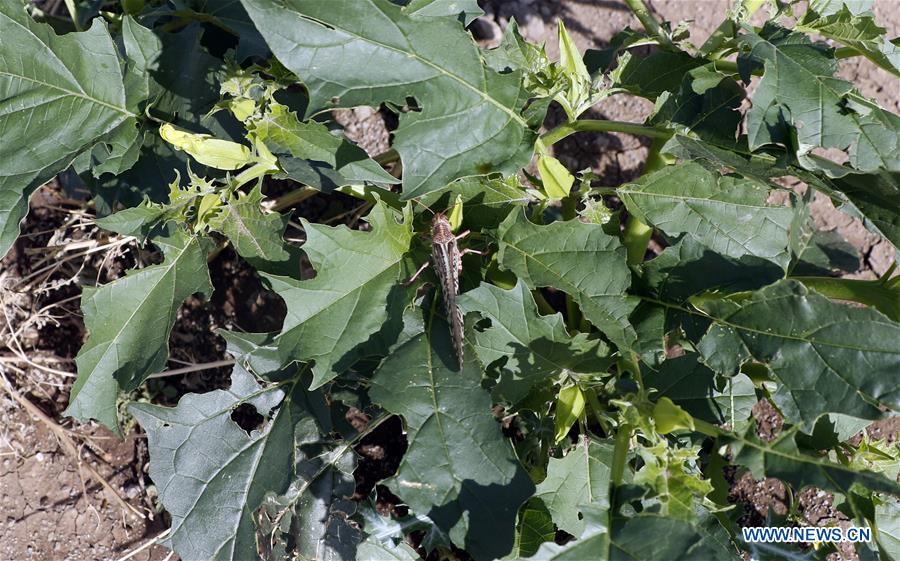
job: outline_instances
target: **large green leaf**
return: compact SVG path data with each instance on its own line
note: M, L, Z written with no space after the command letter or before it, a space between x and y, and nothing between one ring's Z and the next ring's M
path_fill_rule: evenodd
M896 76L900 76L900 48L885 38L885 29L877 25L873 12L854 13L847 5L842 5L839 10L828 13L820 13L816 10L821 8L814 2L798 23L797 29L816 33L854 48L875 63Z
M577 372L596 372L605 370L613 362L608 347L597 338L588 338L584 333L575 337L568 336L562 315L540 316L532 295L520 279L516 286L510 290L504 290L493 285L483 283L479 287L460 296L458 304L464 314L474 312L490 321L490 327L480 326L474 329L474 348L483 365L490 365L503 359L498 365L500 377L494 392L495 398L515 403L526 396L533 385L565 370Z
M308 239L302 248L318 274L310 281L268 274L264 275L275 291L286 301L287 313L277 344L284 364L294 361L315 361L313 368L313 389L331 380L358 358L353 351L381 328L389 316L389 293L401 279L404 255L408 249L413 236L409 217L401 224L387 205L379 201L367 217L372 232L353 231L344 226L330 227L301 220Z
M268 494L257 515L259 543L266 543L265 549L261 548L260 555L264 561L284 561L295 558L328 561L354 561L359 558L356 550L362 538L358 529L347 520L356 511L356 504L350 500L356 486L352 473L356 466L355 457L348 443L341 443L328 436L328 425L318 423L313 417L304 417L296 423L293 442L295 461L291 485L284 495ZM316 394L316 401L323 406L321 395Z
M883 172L868 174L849 174L843 177L830 181L833 185L848 197L859 210L896 248L900 248L900 172Z
M347 446L331 450L325 455L318 440L332 429L326 418L324 397L319 392L306 392L297 378L283 387L263 387L241 366L234 367L230 389L183 396L174 409L136 402L128 408L147 433L151 458L150 475L159 492L160 500L172 517L171 531L164 544L175 550L184 561L242 561L258 558L256 521L266 519L257 512L271 494L282 494L290 491L303 508L304 535L313 535L325 543L329 525L327 505L342 498L329 483L337 464L350 451ZM265 418L264 426L247 431L232 418L239 407L254 411ZM316 550L305 543L300 548L305 555L314 554ZM261 543L268 543L269 535L258 536ZM312 417L319 419L323 426L317 426Z
M210 226L228 237L238 254L259 270L271 270L287 263L291 260L291 255L287 250L283 235L287 220L286 216L276 213L265 213L260 206L263 197L259 185L248 194L238 192L233 194L221 208L218 215L209 221Z
M514 211L504 222L498 231L500 238L498 259L502 267L512 271L530 288L553 287L570 294L580 307L585 316L621 349L628 349L636 340L636 334L627 317L637 304L637 300L625 295L631 281L631 274L625 262L625 250L618 238L605 233L600 225L586 224L575 220L542 226L531 223L522 212Z
M745 79L749 79L748 70L755 65L764 65L764 74L752 98L753 104L747 115L747 127L751 150L766 144L781 144L794 147L802 157L815 147L846 149L853 146L850 151L863 154L850 162L863 171L874 171L888 163L893 170L897 164L896 121L886 115L871 115L868 108L861 110L846 100L853 87L851 83L834 77L838 65L830 48L823 44L812 43L805 34L789 31L769 22L759 34L751 33L742 36L741 45L745 49L737 60Z
M792 210L786 207L770 206L766 203L769 190L765 185L749 180L726 176L707 170L697 163L690 162L680 165L666 167L618 189L619 195L630 212L669 235L676 236L687 234L722 255L739 258L745 255L760 257L784 265L788 262L788 231L793 215Z
M542 499L547 506L556 525L561 529L573 535L581 535L585 529L585 522L579 513L579 507L592 504L607 509L609 508L610 475L613 455L613 442L597 441L583 436L578 444L561 459L551 458L548 466L546 479L537 486L535 496Z
M408 447L397 474L385 483L415 512L426 515L460 547L465 548L476 560L500 558L511 550L516 516L519 506L533 493L534 487L513 453L511 446L503 437L491 410L492 402L488 393L480 387L481 369L469 353L462 369L458 368L447 326L434 316L430 307L424 323L415 310L407 314L405 332L410 335L398 344L380 366L371 382L370 396L373 402L405 419Z
M836 303L806 288L798 281L786 280L760 290L742 299L710 299L696 303L714 323L698 346L706 364L725 374L736 374L741 363L751 358L768 366L781 383L773 398L788 419L811 427L818 417L826 413L841 413L865 419L874 419L884 415L872 402L881 402L895 410L900 409L900 379L896 375L900 368L900 326L873 309L853 307Z
M796 428L786 431L770 442L764 442L758 439L755 434L756 427L750 427L744 435L731 435L722 437L721 441L728 444L734 452L734 462L750 469L755 478L774 477L782 480L798 490L810 485L826 490L848 494L852 485L857 484L868 490L900 496L900 484L888 478L883 474L860 469L800 451L795 440L797 433Z
M176 230L169 237L155 240L166 258L162 263L131 272L124 277L98 288L83 287L81 306L90 336L76 358L78 376L73 386L66 414L82 420L96 419L114 431L119 432L116 405L119 389L129 391L139 386L150 374L162 370L168 358L168 341L177 312L184 299L197 291L209 295L212 289L208 274L206 245L199 239Z
M706 67L692 68L685 74L679 86L660 93L655 112L650 120L650 124L663 124L679 129L685 128L701 138L725 142L733 140L741 121L741 115L738 111L744 97L744 90L732 78L723 76Z
M317 162L328 164L337 174L331 175L321 172L319 178L314 175L304 182L314 187L327 191L351 183L356 184L366 181L378 183L397 183L396 179L385 171L360 148L347 140L334 134L324 125L314 121L302 122L286 106L278 104L270 104L266 113L262 118L253 122L253 128L259 139L265 141L269 149L276 153L289 153L295 158L310 161L306 164L314 169ZM298 164L293 162L281 163L293 178L300 180L305 179L290 171Z
M92 149L98 142L112 136L119 145L127 145L127 135L135 135L137 123L135 109L140 96L133 89L138 86L129 80L126 88L125 66L104 23L98 18L86 32L57 36L49 25L33 22L20 2L3 2L0 6L0 129L4 132L4 139L0 146L0 159L3 163L0 173L0 255L5 255L18 235L19 223L27 213L29 195L42 184L70 165L77 156ZM110 148L119 157L124 149ZM128 26L134 25L127 17Z
M512 172L530 161L535 134L519 111L527 97L519 70L501 74L486 67L473 40L454 16L424 17L406 13L403 8L387 0L334 0L328 3L317 0L243 0L243 4L281 62L305 81L310 93L309 115L335 107L376 106L384 101L403 107L412 96L421 110L402 113L394 144L401 156L404 170L403 189L405 197L422 195L460 177L497 171Z
M696 354L689 354L662 362L659 370L645 373L643 378L645 387L657 390L652 399L667 397L694 417L716 424L728 424L733 426L749 417L753 406L758 402L753 383L746 375L741 373L723 380L717 380L714 372L698 361Z
M643 513L632 518L617 519L610 533L606 508L594 507L584 509L585 530L576 540L560 545L553 543L544 544L534 556L527 558L531 561L673 561L677 560L736 561L741 559L736 550L730 549L714 536L688 522L651 513Z
M468 26L474 19L480 16L484 13L479 6L477 0L412 0L407 3L401 2L406 4L406 12L411 15L422 17L432 17L455 16L459 18L463 21L464 25Z

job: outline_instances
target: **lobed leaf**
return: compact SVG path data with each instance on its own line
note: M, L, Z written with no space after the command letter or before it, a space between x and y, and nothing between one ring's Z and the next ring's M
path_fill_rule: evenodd
M676 236L687 234L716 252L729 257L740 258L746 255L764 258L784 266L788 260L788 231L793 214L790 208L767 205L769 188L752 180L720 175L692 162L681 165L666 167L616 190L629 211L645 222L659 228L668 235Z
M386 302L403 305L395 299L389 300L389 294L401 278L404 254L408 251L413 235L409 218L399 224L393 211L382 202L378 202L368 216L371 232L352 231L345 226L332 227L301 221L308 239L302 247L318 274L314 279L302 280L269 274L263 275L287 305L287 315L276 343L283 365L295 361L314 361L312 387L317 388L331 380L358 358L354 351L380 329L392 311L385 307Z
M385 482L414 512L425 514L460 547L466 549L476 560L500 558L512 549L516 514L520 505L532 495L535 488L512 452L491 412L492 403L489 394L480 387L481 370L469 355L459 370L447 327L430 312L423 322L411 312L405 319L407 338L399 343L382 363L372 380L369 395L372 401L392 413L403 416L406 424L408 447L397 474Z
M0 131L4 132L4 141L0 147L0 161L4 162L0 176L0 255L6 254L18 235L19 223L28 213L28 198L41 185L66 168L80 155L90 152L98 142L109 140L113 144L104 162L104 171L122 170L134 161L125 155L137 134L136 106L146 94L141 85L131 78L104 23L96 19L88 31L58 36L49 25L34 22L21 4L5 2L0 7ZM134 53L128 65L140 72L140 53ZM124 18L129 29L135 28L130 18Z
M541 316L530 292L520 279L514 288L507 290L485 283L459 296L458 305L463 314L475 313L490 321L490 326L473 328L474 348L481 362L488 367L496 362L500 376L493 393L496 398L515 403L525 397L534 385L549 380L553 376L567 370L575 372L601 372L612 364L608 347L601 341L583 334L573 337L568 335L561 315Z
M627 317L637 304L637 300L625 295L631 281L630 272L625 263L625 250L618 238L605 233L600 225L585 224L575 220L542 226L531 223L522 212L514 211L498 229L500 239L498 259L502 267L513 272L530 288L553 287L570 294L580 307L586 318L595 325L621 349L628 349L636 340L636 334Z
M865 419L877 419L883 414L875 404L882 403L896 410L900 408L900 383L894 374L900 370L900 326L873 309L853 307L836 303L804 287L799 281L785 280L738 299L712 299L695 302L714 323L697 346L706 364L727 375L735 375L741 363L751 358L768 366L781 384L773 396L774 401L789 420L811 427L818 417L826 413L841 413Z
M119 390L131 391L141 385L149 375L162 370L168 358L168 341L179 307L189 295L200 292L208 296L212 290L208 272L206 245L198 238L173 229L168 237L155 240L166 256L162 263L131 272L124 277L98 288L83 287L81 306L89 336L76 358L78 373L65 414L83 421L96 419L121 436L116 406Z
M550 512L554 523L562 530L577 536L584 532L586 523L579 514L580 507L587 505L607 509L610 505L610 476L613 454L613 443L608 441L597 441L587 437L582 437L576 446L562 458L550 458L545 480L536 487L535 496L543 500Z
M262 386L241 366L234 367L230 389L183 396L174 409L137 402L128 408L147 433L151 458L150 475L159 491L160 500L172 517L171 531L164 544L173 548L184 561L240 561L257 558L257 511L270 493L285 494L295 477L295 466L315 467L315 473L308 474L304 485L293 490L309 501L303 524L318 537L325 535L329 520L313 516L315 506L332 500L327 483L323 489L319 483L330 470L322 467L343 457L321 459L317 456L307 456L309 425L314 416L321 420L325 406L324 397L319 392L306 392L296 380L284 389ZM250 408L266 419L263 427L248 431L231 419L238 406ZM318 430L329 431L330 425ZM259 541L268 542L267 535Z
M387 0L336 0L325 3L314 0L241 0L280 62L306 82L310 96L309 115L337 107L376 106L385 101L401 108L411 96L420 110L402 113L393 145L401 155L404 170L403 191L406 198L423 195L459 177L496 172L511 172L528 163L536 135L519 111L527 99L520 70L502 74L486 67L474 42L455 17L421 17Z

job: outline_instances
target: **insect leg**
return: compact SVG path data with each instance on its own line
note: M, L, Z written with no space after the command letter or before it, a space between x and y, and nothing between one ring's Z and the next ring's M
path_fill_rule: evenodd
M408 286L412 284L418 277L430 264L430 262L426 261L414 274L413 276L409 278L406 282L403 283L403 286Z

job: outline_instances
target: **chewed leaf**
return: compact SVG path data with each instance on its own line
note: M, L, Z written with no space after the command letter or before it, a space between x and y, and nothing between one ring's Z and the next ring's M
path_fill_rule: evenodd
M501 73L486 67L472 38L454 17L419 17L388 0L291 0L285 3L272 0L243 0L243 4L281 63L303 79L311 94L308 115L336 107L376 106L385 101L402 108L413 97L420 111L402 112L394 143L403 161L403 193L408 199L440 188L456 178L493 172L512 172L528 163L536 135L520 111L528 96L521 82L521 71Z

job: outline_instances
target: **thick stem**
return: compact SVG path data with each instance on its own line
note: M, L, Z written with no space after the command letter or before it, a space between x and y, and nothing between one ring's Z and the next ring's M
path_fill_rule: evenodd
M650 12L643 0L625 0L625 2L636 16L648 33L656 37L661 45L671 50L677 50L667 33L663 29Z
M611 471L611 482L614 489L622 484L624 477L624 472L627 460L627 455L630 448L630 442L632 434L632 427L626 424L621 424L618 428L614 441L614 450Z
M653 232L653 228L649 226L633 215L629 215L625 225L624 236L624 244L626 248L628 265L638 265L642 263Z
M651 126L628 122L607 120L593 120L587 119L569 123L564 123L540 137L539 142L548 147L577 132L618 132L653 138L662 138L669 139L673 132Z

